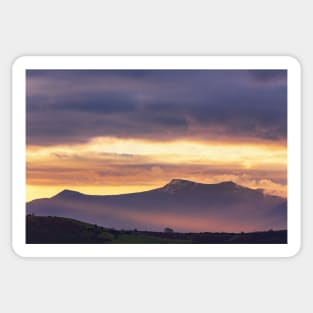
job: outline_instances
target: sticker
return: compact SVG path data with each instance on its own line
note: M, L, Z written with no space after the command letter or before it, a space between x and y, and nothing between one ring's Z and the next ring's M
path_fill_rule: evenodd
M295 255L300 250L301 177L301 132L300 65L294 58L283 56L220 56L147 56L69 57L25 56L16 60L13 66L13 214L13 249L18 255L26 257L286 257Z

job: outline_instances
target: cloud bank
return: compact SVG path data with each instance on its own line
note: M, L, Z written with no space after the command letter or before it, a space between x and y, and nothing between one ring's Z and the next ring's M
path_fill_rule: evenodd
M220 140L247 141L285 141L287 132L287 72L282 70L113 70L27 70L27 143L33 145L43 145L68 144L86 142L95 137L111 137L169 141L179 139L186 139L204 141Z

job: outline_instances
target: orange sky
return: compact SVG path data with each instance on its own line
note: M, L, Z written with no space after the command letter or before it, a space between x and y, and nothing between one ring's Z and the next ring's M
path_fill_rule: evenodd
M162 186L174 178L185 179L205 183L214 183L231 180L239 184L253 188L262 188L268 193L286 196L287 174L287 70L139 70L26 70L26 80L27 200L43 197L50 197L64 189L71 189L90 194L117 194L147 190Z
M235 142L199 142L188 140L180 140L163 142L134 139L125 139L110 137L96 137L84 144L45 146L27 146L27 201L38 198L50 197L64 189L70 189L89 194L119 194L147 190L162 186L174 178L186 179L206 183L213 183L231 180L243 185L253 188L262 188L268 193L286 197L286 178L287 152L285 144L269 144L265 142L256 144Z

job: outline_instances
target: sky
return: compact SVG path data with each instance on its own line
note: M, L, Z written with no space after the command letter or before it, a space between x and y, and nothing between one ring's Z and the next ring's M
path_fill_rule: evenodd
M89 194L119 194L153 189L164 185L174 178L186 179L204 183L215 183L229 180L251 188L263 188L265 193L287 197L287 70L26 70L27 200L52 196L64 189L70 189Z

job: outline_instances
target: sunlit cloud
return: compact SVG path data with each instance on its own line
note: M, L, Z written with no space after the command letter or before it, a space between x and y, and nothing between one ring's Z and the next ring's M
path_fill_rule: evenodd
M242 165L242 167L247 168L257 165L286 164L286 150L284 146L273 146L246 144L244 143L235 145L226 143L210 144L198 142L180 141L175 141L166 143L162 142L154 142L132 139L124 139L103 137L93 139L86 144L66 146L62 145L49 147L36 148L29 147L27 152L28 160L57 159L61 162L70 159L71 163L86 158L94 158L119 162L123 162L127 160L128 164L139 163L145 160L172 163L190 162L193 164L207 162L212 162L220 164L237 163Z
M118 194L148 190L162 186L174 178L186 179L206 183L213 183L230 180L251 188L262 188L267 193L287 197L287 71L251 70L178 70L142 70L100 71L86 70L29 70L27 76L27 200L42 197L50 197L64 189L71 189L90 194Z
M52 196L57 189L68 188L87 193L102 194L116 194L147 190L162 186L175 177L207 183L214 183L227 180L232 180L240 184L254 188L261 188L270 193L282 196L286 196L286 180L285 176L287 156L285 146L274 146L222 143L218 144L214 143L210 144L199 142L178 141L172 142L151 142L140 140L124 140L117 138L102 138L93 138L89 143L76 145L65 145L42 147L35 147L29 146L27 150L27 182L30 186L28 194L28 200L38 197L39 193L42 194L43 186L50 186L49 193L45 192L45 196ZM280 181L275 183L275 179ZM41 187L36 189L36 185Z

